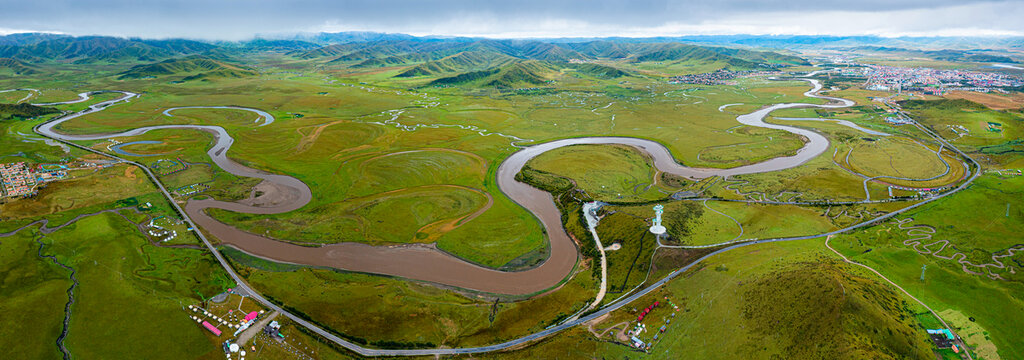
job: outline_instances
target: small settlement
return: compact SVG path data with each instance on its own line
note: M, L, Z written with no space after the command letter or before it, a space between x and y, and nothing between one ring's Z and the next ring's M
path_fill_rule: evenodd
M310 358L306 353L289 343L294 340L282 333L282 324L274 319L279 313L273 311L269 313L258 303L252 300L242 292L237 292L233 289L229 289L224 293L215 296L202 304L189 305L184 309L191 320L222 346L226 359L236 359L243 360L247 357L256 358L268 347L273 347L276 353L283 352L301 358Z
M66 166L58 164L41 164L34 166L30 166L23 162L0 164L0 175L3 185L0 189L0 197L5 198L10 198L29 197L35 195L39 187L44 186L45 183L62 179L67 177Z
M956 353L959 353L960 348L955 344L959 339L948 329L927 329L927 332L930 338L937 348L942 349L950 349Z
M664 299L673 312L661 315L658 320L654 320L653 312L661 305L661 301L656 301L638 314L636 325L626 334L632 342L632 347L645 351L649 351L653 346L657 344L662 336L667 330L679 309L667 296ZM652 323L651 328L658 327L657 330L649 331L654 335L648 334L648 323Z

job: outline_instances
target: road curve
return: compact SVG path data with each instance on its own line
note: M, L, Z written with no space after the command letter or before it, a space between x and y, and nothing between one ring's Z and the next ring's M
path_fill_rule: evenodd
M278 306L268 301L248 286L243 279L238 276L222 256L201 232L196 233L225 269L239 285L242 289L250 293L254 299L294 320L299 324L335 343L359 354L367 356L405 356L479 353L500 350L524 344L594 319L622 307L656 289L678 275L686 271L702 261L717 254L741 247L762 243L809 239L840 233L866 226L879 221L887 219L920 206L924 204L959 191L967 187L980 173L976 171L965 183L951 191L900 210L842 229L823 234L796 237L760 240L728 246L702 257L694 262L669 274L664 278L630 296L618 301L587 316L526 336L503 343L489 346L468 348L396 350L373 349L363 347L345 340L312 324L305 320L285 311ZM723 175L762 172L788 168L797 166L819 154L827 147L827 139L811 131L780 125L764 124L768 127L796 133L806 136L809 140L807 145L794 156L786 157L786 161L772 163L778 167L771 169L759 167L762 163L731 169L695 169L683 167L672 160L673 164L681 169L684 173L679 175L695 178L705 177L715 175ZM34 130L42 135L56 139L85 150L109 156L141 167L181 214L186 222L193 224L192 220L188 215L196 213L206 216L202 212L203 206L198 206L191 211L186 211L180 208L154 174L145 166L116 156L104 153L68 141L71 140L88 140L90 136L99 137L103 135L93 135L81 137L62 135L52 131L56 124L87 113L98 111L109 104L95 108L98 104L81 113L74 114L37 126ZM756 111L738 118L741 123L755 126L759 123L763 123L763 118L773 110L781 108L804 107L838 107L849 106L854 103L848 100L818 96L813 94L822 87L814 80L804 79L814 84L814 89L804 94L808 96L824 98L840 103L823 105L794 103L790 104L781 104ZM516 182L547 196L539 198L517 198L504 187L501 188L511 197L521 204L520 200L526 200L529 205L537 206L537 200L545 200L553 210L554 206L549 194L530 188L524 184ZM567 239L564 231L561 227L560 220L557 216L553 219L554 223L548 222L539 214L535 212L546 229L550 224L557 224L558 233L547 231L552 237L552 248L555 249L555 236L563 236ZM170 125L156 127L142 128L105 136L109 137L120 136L136 131L144 132L156 128L195 128L208 131L201 126L184 125L178 126ZM506 174L516 174L511 169L518 171L531 156L527 157L521 155L522 162L515 166L508 166L508 159L499 168L499 186L502 178L501 169L506 169ZM218 150L216 145L210 152L211 157L220 156L225 156L226 147ZM820 149L812 146L819 137L826 142ZM553 250L551 258L540 267L536 268L530 271L537 270L552 262L556 255ZM976 165L978 164L947 142L947 146L969 159ZM509 159L514 158L518 154L538 146L543 146L552 143L547 143L525 149L512 155ZM135 94L125 92L126 96L114 101L131 99ZM273 210L296 208L292 205L282 205ZM628 138L583 138L579 140L594 139L630 139ZM260 174L259 178L267 179L270 174ZM395 261L395 258L388 256L384 261ZM691 171L697 171L696 175L689 175ZM573 142L566 142L563 146L571 145ZM529 210L533 210L530 206L524 205ZM573 255L577 254L573 245ZM598 143L615 143L617 142L596 142ZM769 163L780 158L764 162ZM249 169L254 172L261 173L257 170ZM518 274L514 272L500 274ZM812 136L805 135L804 130ZM940 142L944 142L941 138L937 138ZM417 279L417 275L409 278ZM664 146L658 145L664 151ZM452 274L458 277L462 274ZM278 242L264 238L268 241ZM222 143L219 138L218 144ZM226 140L230 145L230 140Z

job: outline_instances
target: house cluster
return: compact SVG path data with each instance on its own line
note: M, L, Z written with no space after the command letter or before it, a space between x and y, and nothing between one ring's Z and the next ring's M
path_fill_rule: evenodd
M12 163L0 164L0 179L2 179L2 187L0 187L0 198L11 198L31 196L35 194L39 186L47 182L67 178L66 167L30 166L23 162Z
M35 177L32 173L30 168L23 162L0 164L0 177L2 177L3 187L3 195L6 197L18 197L30 195L34 193L36 184Z
M767 75L771 72L763 71L755 71L751 70L739 71L734 71L723 69L707 73L674 76L669 79L669 83L674 84L688 84L711 85L725 85L732 84L728 81L738 77L751 76Z
M918 92L928 95L940 95L953 90L984 92L996 91L1005 93L1005 88L1010 88L1024 86L1024 79L1018 76L999 73L980 72L952 69L913 68L875 65L865 65L862 71L864 76L868 77L867 90L906 92Z

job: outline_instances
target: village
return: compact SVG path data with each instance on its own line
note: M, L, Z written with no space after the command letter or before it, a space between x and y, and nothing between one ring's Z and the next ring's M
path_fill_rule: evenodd
M115 161L75 161L66 163L49 163L29 164L25 162L0 163L0 177L3 185L0 189L0 201L7 201L19 198L31 197L37 194L39 189L51 182L70 178L68 172L75 170L96 170L108 167L118 163Z
M707 73L684 75L674 76L669 79L669 84L687 84L710 85L735 85L735 82L729 81L739 77L764 76L777 74L776 72L747 70L745 71L734 71L723 69Z
M904 92L917 92L927 95L943 95L950 91L999 92L1006 93L1005 88L1013 88L1024 86L1024 80L1019 77L996 72L980 72L955 69L935 69L919 67L899 67L876 65L865 65L860 74L867 77L866 88L870 90Z
M2 177L3 186L0 193L0 198L18 198L29 197L35 195L39 187L43 186L48 182L59 180L66 178L68 167L60 164L40 164L33 166L28 165L24 162L0 164L0 177Z

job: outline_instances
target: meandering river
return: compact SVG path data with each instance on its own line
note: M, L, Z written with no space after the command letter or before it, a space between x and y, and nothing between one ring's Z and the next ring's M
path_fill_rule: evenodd
M81 135L64 134L54 130L60 123L101 110L110 105L137 97L135 93L118 91L124 95L117 99L98 103L81 112L66 116L38 127L40 133L67 141L92 140L139 135L155 129L189 129L210 132L217 141L207 153L218 166L235 175L263 179L259 186L265 195L238 202L227 202L210 199L189 200L184 209L194 223L226 245L258 257L280 262L330 267L352 271L389 275L492 293L521 295L535 293L552 288L569 275L576 263L579 255L575 244L562 226L560 214L550 194L515 180L515 176L529 160L547 151L576 144L621 144L635 147L649 154L658 170L692 179L769 172L796 167L822 154L829 146L827 138L811 130L783 125L764 123L764 118L774 110L801 107L838 108L854 105L853 101L817 95L822 85L816 80L802 78L813 86L804 96L829 100L828 104L785 103L773 105L737 117L737 121L746 125L781 130L800 135L807 141L795 155L775 158L755 164L726 169L692 168L678 163L664 146L654 141L625 137L593 137L562 139L526 147L506 158L497 171L497 182L501 191L536 217L549 237L549 258L541 264L528 270L507 272L479 266L448 254L430 245L373 246L359 243L343 243L312 247L295 245L244 231L210 217L205 210L213 208L253 214L276 214L296 210L306 205L313 197L309 187L294 177L269 173L246 167L231 160L226 153L234 141L223 127L207 125L164 125L143 127L117 133ZM274 118L261 110L239 107L210 107L236 109L256 112L265 119L264 125L271 123ZM168 115L176 107L163 112Z

